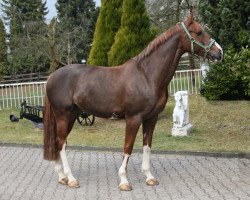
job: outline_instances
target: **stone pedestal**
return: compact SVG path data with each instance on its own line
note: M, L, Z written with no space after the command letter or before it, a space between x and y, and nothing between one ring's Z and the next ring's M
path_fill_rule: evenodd
M191 134L193 126L189 123L182 127L175 127L175 125L172 129L172 136L187 136Z

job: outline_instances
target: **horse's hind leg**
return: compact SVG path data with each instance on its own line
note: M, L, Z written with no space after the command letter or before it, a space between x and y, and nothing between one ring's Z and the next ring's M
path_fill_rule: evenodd
M59 178L58 181L59 183L64 185L68 185L68 179L66 175L64 174L62 162L61 158L59 155L59 159L55 161L55 170L58 174Z
M61 151L60 150L60 154L62 161L64 169L64 173L68 180L68 185L73 188L77 188L80 187L78 182L74 177L71 171L66 155L66 150L65 152L66 145L66 141L63 145L63 147Z
M150 168L150 157L152 141L153 132L158 118L158 116L156 116L152 118L143 122L143 154L142 167L142 171L146 176L146 184L150 186L158 185L159 183L154 177L151 173Z
M57 118L57 136L58 147L60 150L60 157L56 162L56 169L58 173L59 177L59 183L66 184L67 184L71 187L75 188L79 187L79 183L78 182L74 177L72 173L67 159L66 152L65 147L66 149L66 141L67 137L73 126L73 124L77 115L77 112L73 112L71 113L64 113ZM64 170L62 172L62 165Z

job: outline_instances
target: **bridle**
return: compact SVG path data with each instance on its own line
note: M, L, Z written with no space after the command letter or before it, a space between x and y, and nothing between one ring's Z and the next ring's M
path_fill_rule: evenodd
M215 42L214 38L213 40L212 38L211 41L208 45L204 45L201 43L195 40L191 35L184 23L183 21L182 24L181 22L182 27L187 35L190 41L191 45L191 50L192 56L196 55L194 51L194 43L201 47L205 50L205 54L204 55L203 60L205 60L209 51L210 51L211 47Z

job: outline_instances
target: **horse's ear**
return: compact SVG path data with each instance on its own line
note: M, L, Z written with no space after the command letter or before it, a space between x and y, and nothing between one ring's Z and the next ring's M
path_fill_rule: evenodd
M191 13L187 18L185 21L185 24L187 27L192 23L193 19L193 13Z

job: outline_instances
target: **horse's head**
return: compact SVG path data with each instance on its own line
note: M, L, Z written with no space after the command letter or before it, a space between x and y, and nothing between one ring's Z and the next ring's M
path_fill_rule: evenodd
M192 14L185 20L186 21L181 23L183 30L182 42L184 51L189 52L193 54L195 54L204 58L208 58L214 61L222 60L223 58L223 51L219 44L206 33L199 23L193 20L193 18Z

